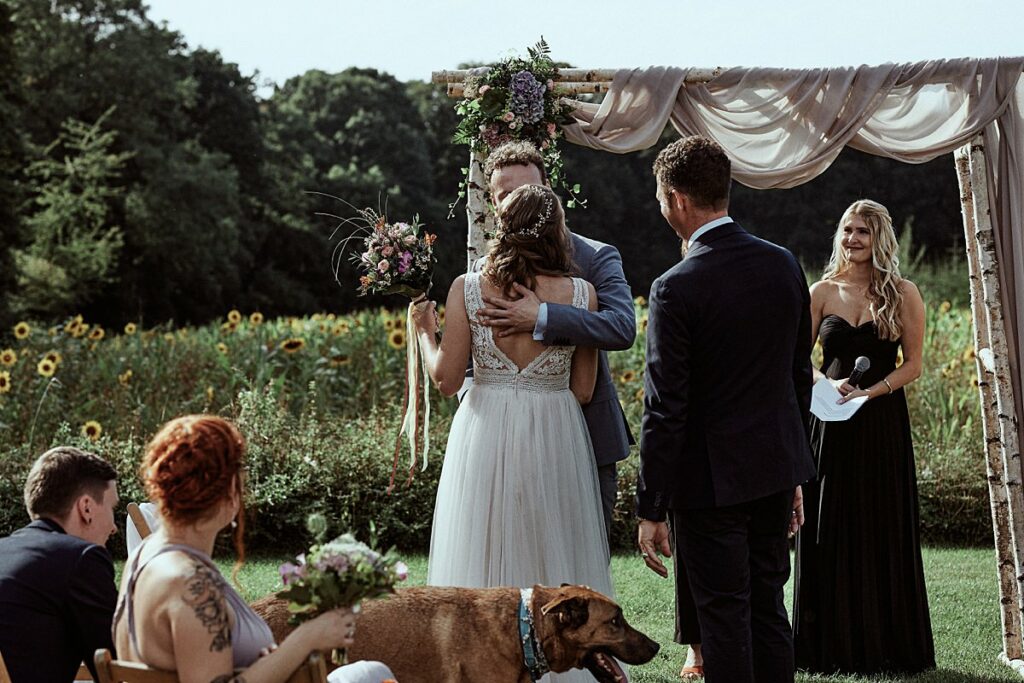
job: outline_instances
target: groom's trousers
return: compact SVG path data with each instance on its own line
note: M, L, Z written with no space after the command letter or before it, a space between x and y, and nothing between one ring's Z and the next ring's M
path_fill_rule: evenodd
M789 490L737 505L716 508L672 510L673 528L696 606L700 626L706 683L793 683L794 677L793 636L784 603L783 590L790 573L788 534L793 491Z

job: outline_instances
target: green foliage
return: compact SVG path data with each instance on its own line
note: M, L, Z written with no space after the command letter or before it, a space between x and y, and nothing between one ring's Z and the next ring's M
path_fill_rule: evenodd
M31 196L30 209L24 220L31 239L25 247L14 251L19 289L13 307L18 314L51 317L67 313L87 303L100 288L114 281L115 269L123 242L120 228L111 222L122 192L116 185L124 165L132 154L111 152L117 133L103 128L112 108L91 125L71 118L63 123L61 135L43 150L26 170Z
M13 44L15 26L11 18L12 8L7 2L0 2L0 72L5 75L0 81L0 326L6 327L13 323L8 293L15 289L15 272L12 250L20 245L22 240L21 217L16 209L21 203L21 192L16 180L20 170L24 164L24 154L20 106L23 98L19 66Z

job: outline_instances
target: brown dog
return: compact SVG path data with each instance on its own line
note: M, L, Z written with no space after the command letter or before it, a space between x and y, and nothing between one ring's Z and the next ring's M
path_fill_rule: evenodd
M348 651L349 661L374 660L388 664L400 683L530 683L531 678L525 662L519 624L520 590L515 588L477 589L422 587L399 590L396 595L364 603L357 622L356 645ZM626 679L616 659L631 664L643 664L653 659L660 645L627 624L618 605L600 593L581 586L546 587L538 585L533 588L531 607L537 640L551 672L563 672L573 668L587 668L600 683L623 683ZM269 624L278 643L294 628L287 624L289 616L286 602L271 595L252 604L256 612Z

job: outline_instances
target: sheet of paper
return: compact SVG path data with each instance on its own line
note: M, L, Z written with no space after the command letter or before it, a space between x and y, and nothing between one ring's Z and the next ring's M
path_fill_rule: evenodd
M827 378L821 378L814 385L812 391L811 412L821 420L826 422L847 420L854 415L861 406L868 400L867 396L855 398L841 405L837 403L841 397L838 391Z

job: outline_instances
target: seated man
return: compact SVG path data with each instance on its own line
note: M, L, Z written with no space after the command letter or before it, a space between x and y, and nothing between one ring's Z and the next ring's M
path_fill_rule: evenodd
M0 541L0 649L13 683L73 681L81 663L86 662L97 680L92 657L98 648L112 649L111 624L117 596L112 558L103 545L115 530L114 509L118 501L115 469L100 457L71 447L57 447L40 456L31 469L25 487L25 503L32 523Z

